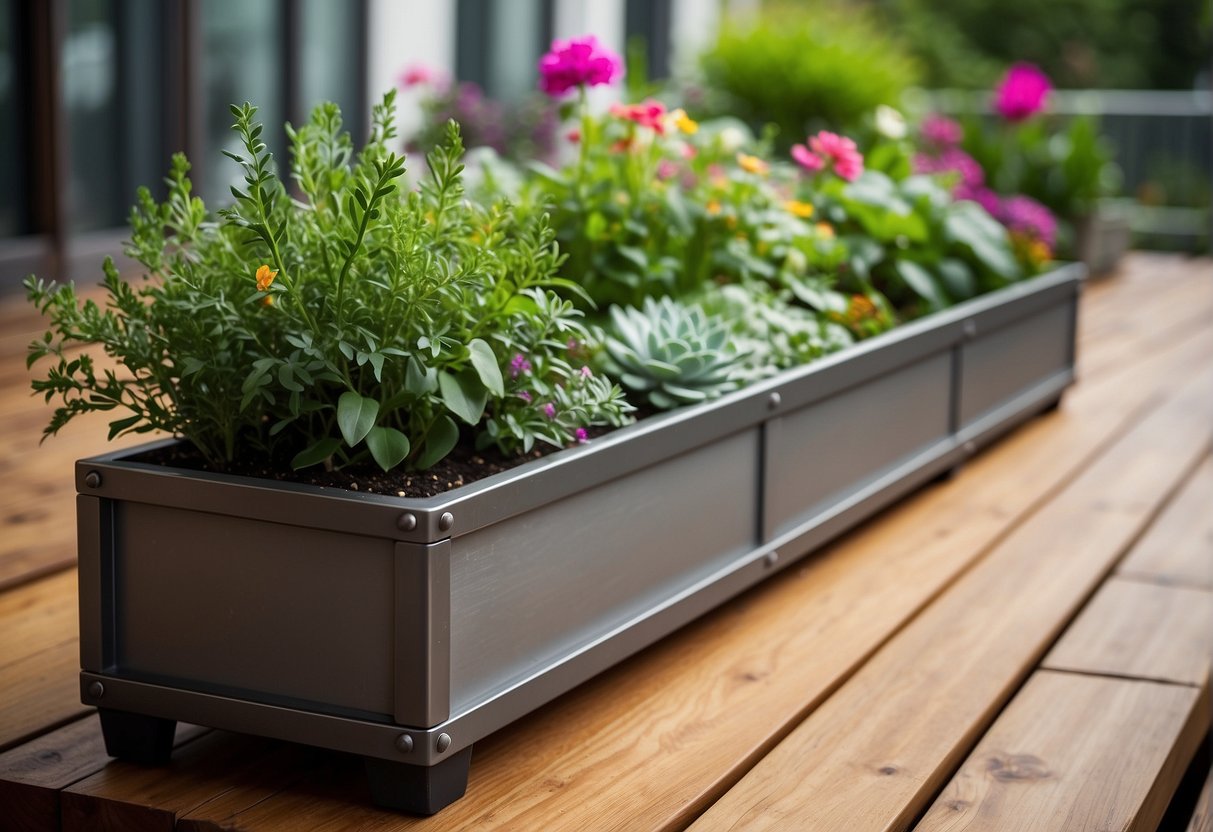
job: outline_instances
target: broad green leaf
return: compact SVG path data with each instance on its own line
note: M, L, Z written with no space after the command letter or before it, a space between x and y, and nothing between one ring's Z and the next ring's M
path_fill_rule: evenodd
M495 355L489 344L480 338L475 338L467 344L472 364L484 386L494 395L500 397L504 395L504 387L503 378Z
M983 265L1007 280L1017 279L1020 275L1019 267L1010 248L1005 229L974 202L963 201L954 204L945 217L945 233L949 239L968 248Z
M299 470L320 463L334 454L340 447L341 441L334 438L325 438L318 441L294 457L291 462L292 469Z
M456 375L446 372L440 372L438 378L441 397L443 402L450 411L469 425L475 425L479 420L487 403L488 391L475 375L466 372Z
M459 437L459 430L455 422L448 416L443 415L436 420L425 439L422 452L416 463L418 470L425 470L444 458L457 444Z
M366 442L372 456L378 465L385 471L392 469L406 457L410 449L410 444L407 436L395 428L380 426L372 428L366 437Z
M894 264L897 272L910 288L930 305L932 309L938 310L948 305L948 301L941 291L934 277L922 266L914 261L900 260Z
M423 369L422 365L415 357L409 357L405 377L405 387L407 391L417 397L431 393L437 389L437 373L433 368Z
M944 286L950 295L957 300L964 300L972 297L977 294L977 285L971 268L964 261L953 258L945 258L938 263L938 271Z
M364 439L374 426L380 407L377 400L362 396L350 390L338 399L337 417L338 425L347 444L352 447Z

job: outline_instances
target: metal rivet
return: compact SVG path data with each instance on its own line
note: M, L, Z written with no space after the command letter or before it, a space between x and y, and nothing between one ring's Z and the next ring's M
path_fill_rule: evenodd
M449 531L452 527L454 523L454 518L452 512L443 512L440 517L438 525L441 531Z
M395 742L395 745L398 750L403 753L408 753L412 751L414 747L414 741L410 734L405 733L398 736Z
M778 563L779 557L778 552L773 551L766 554L763 559L764 566L767 568L772 568Z
M416 516L411 513L404 513L398 518L397 523L398 528L403 531L412 531L417 527L418 523Z
M975 321L969 320L964 322L963 329L963 333L966 338L971 339L975 338L977 334L977 326Z
M86 474L84 481L85 485L90 488L96 488L100 487L102 480L100 473L96 471L91 471Z
M448 750L452 743L451 737L446 733L442 733L437 737L436 746L436 751L439 753L443 753Z
M88 694L93 699L99 699L103 697L105 692L104 686L101 682L95 681L88 686Z
M768 403L768 408L773 410L779 407L782 400L780 392L773 392L768 396L767 405Z
M976 443L971 440L964 442L962 448L965 453L971 455L975 453L977 449Z

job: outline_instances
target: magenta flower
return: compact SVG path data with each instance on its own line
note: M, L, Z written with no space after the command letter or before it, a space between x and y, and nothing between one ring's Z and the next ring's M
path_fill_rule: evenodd
M583 427L578 427L574 433L574 437L579 444L585 444L589 439L587 430Z
M810 151L804 144L794 144L791 150L791 157L803 168L809 172L816 172L822 170L825 164L823 159Z
M1023 233L1037 238L1053 249L1056 239L1057 223L1051 212L1041 203L1027 196L1016 195L1004 199L1001 206L1001 215L995 215L1010 231Z
M924 120L921 127L921 133L924 140L930 144L941 147L951 147L959 144L963 138L963 128L957 121L938 114L930 114Z
M522 353L518 353L511 359L510 366L510 372L511 378L516 378L521 374L530 372L532 368L531 364Z
M555 419L556 413L556 409L554 403L548 402L542 406L542 411L548 419Z
M915 172L929 174L955 172L960 174L962 184L968 186L979 186L984 184L984 172L979 163L966 152L956 147L948 147L935 156L920 154L916 155L913 160L913 168Z
M863 172L864 164L863 156L859 153L854 140L826 131L821 131L815 136L810 137L808 142L810 150L818 156L832 161L835 173L847 181L853 181Z
M995 94L994 107L1001 116L1009 121L1016 122L1024 120L1042 109L1045 105L1047 97L1052 88L1050 80L1037 66L1027 63L1017 63L1012 65L997 88Z
M532 395L529 391L523 390L517 393L518 398L522 399L525 402L530 403L533 399Z
M439 74L431 68L422 64L413 64L405 69L398 78L399 85L405 89L434 83L439 79Z
M623 76L624 69L621 57L607 49L592 34L566 41L554 40L549 51L539 60L540 89L549 96L559 97L578 87L609 85Z
M962 182L954 189L954 197L958 200L964 200L976 202L988 213L993 217L999 218L1002 212L1002 202L1000 197L993 191L983 184L970 184Z

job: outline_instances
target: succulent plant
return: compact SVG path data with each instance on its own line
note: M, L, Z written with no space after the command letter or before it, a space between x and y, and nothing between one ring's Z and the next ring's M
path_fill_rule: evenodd
M611 306L612 331L604 338L608 369L629 390L645 395L655 408L666 409L711 399L738 388L743 356L732 343L729 326L723 317L709 315L697 306L687 306L665 297L660 300L646 298L642 309Z

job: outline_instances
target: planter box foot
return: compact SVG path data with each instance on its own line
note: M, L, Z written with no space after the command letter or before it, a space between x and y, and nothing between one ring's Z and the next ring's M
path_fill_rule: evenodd
M124 761L148 765L162 765L168 763L171 757L177 721L102 708L99 712L107 754Z
M1063 396L1059 395L1056 399L1054 399L1045 405L1041 412L1042 414L1051 413L1058 410L1060 407L1062 402Z
M421 766L367 757L365 763L373 801L380 806L419 815L432 815L462 797L466 789L472 750L470 746L433 766Z

